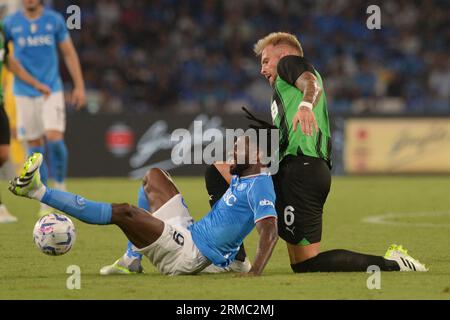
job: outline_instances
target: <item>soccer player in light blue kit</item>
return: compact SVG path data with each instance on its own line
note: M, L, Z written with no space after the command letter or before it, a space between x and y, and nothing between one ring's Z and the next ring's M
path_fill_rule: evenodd
M67 173L67 164L68 160L67 149L63 139L66 123L63 87L59 72L58 48L60 51L74 83L74 87L71 97L71 103L79 110L85 103L85 91L82 73L78 57L70 37L63 18L59 13L44 7L40 0L23 0L23 9L5 18L4 23L6 41L12 41L14 45L14 56L30 74L43 83L50 87L52 92L50 96L46 97L36 89L20 79L15 79L14 90L17 112L17 135L19 139L27 142L29 154L48 152L48 156L50 171L55 182L55 189L65 190L65 180ZM47 166L41 165L41 176L43 183L47 184ZM49 212L49 208L41 204L40 216Z
M262 173L261 154L258 149L249 147L250 141L249 136L243 136L245 148L239 148L235 146L234 161L230 168L230 172L233 176L229 189L205 217L196 222L192 218L181 195L167 174L159 169L152 169L144 176L144 189L150 203L152 214L128 204L112 204L93 202L76 195L46 187L40 180L39 168L43 160L41 153L32 155L25 164L22 174L10 182L10 190L17 195L37 200L68 214L86 223L103 225L114 224L120 227L139 252L148 257L161 274L168 275L197 274L212 264L219 267L227 267L234 259L244 238L256 227L260 235L257 251L252 267L246 275L260 275L268 262L278 238L277 229L277 216L274 205L275 195L272 179L268 174ZM241 165L237 159L245 159ZM253 164L249 159L256 159Z
M115 275L119 274L124 275L131 275L144 272L142 265L142 253L141 255L129 240L126 252L118 259L113 264L102 267L100 270L100 275ZM251 264L248 258L239 260L237 257L231 264L224 268L213 265L209 266L202 271L204 273L212 273L235 272L243 273L248 272L251 268ZM145 192L144 186L139 188L137 203L138 207L147 211L151 210L148 198ZM229 186L232 178L228 168L227 177L228 184Z

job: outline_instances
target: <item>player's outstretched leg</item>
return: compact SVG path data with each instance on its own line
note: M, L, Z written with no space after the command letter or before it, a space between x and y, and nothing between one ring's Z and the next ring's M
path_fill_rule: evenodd
M105 225L110 224L115 224L120 227L131 242L138 248L144 248L156 241L161 235L164 228L164 223L160 220L150 215L145 211L128 204L111 204L91 201L77 195L53 189L48 188L41 182L39 169L43 161L43 154L35 153L26 161L21 175L10 182L9 190L16 195L37 200L80 220L89 224Z
M381 271L429 271L426 267L417 260L408 255L407 251L402 248L402 246L392 245L388 250L384 257L365 254L354 252L348 250L338 249L323 252L307 260L297 263L291 265L293 271L298 273L311 272L366 272L370 266L378 266Z
M159 169L150 169L143 178L143 186L140 188L138 196L138 207L145 210L149 213L154 212L179 192L168 173ZM129 241L125 254L111 265L105 266L101 268L100 273L101 275L126 274L134 274L144 272L141 263L142 255L135 250L135 246ZM151 202L153 205L149 206Z

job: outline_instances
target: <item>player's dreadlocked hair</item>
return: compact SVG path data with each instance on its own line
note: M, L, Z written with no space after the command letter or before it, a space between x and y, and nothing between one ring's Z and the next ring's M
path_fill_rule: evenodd
M255 124L250 124L249 127L250 128L257 130L262 129L277 129L277 127L272 124L268 123L268 122L258 118L253 115L247 108L243 106L242 109L246 114L246 118L252 121L254 121L258 123L257 125Z
M267 148L266 152L268 157L271 157L271 150L272 152L271 145L271 134L273 129L278 130L278 128L274 125L264 120L258 118L251 113L247 108L243 106L242 109L246 114L246 118L252 121L256 122L256 124L252 123L248 125L248 127L257 131L258 131L257 138L257 145L260 146L260 143L259 138L260 140L259 130L265 129L267 133Z

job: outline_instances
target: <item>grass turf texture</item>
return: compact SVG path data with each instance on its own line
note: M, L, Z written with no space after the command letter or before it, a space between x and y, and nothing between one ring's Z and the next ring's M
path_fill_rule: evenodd
M15 198L7 191L5 182L0 183L3 200L20 221L16 224L0 225L0 299L450 299L450 215L423 217L399 218L391 220L409 224L404 226L369 224L361 221L366 217L391 212L450 212L450 177L335 177L325 210L322 250L341 248L379 255L383 255L391 243L403 244L412 255L428 265L430 273L381 273L381 290L368 290L366 284L369 273L336 273L292 274L285 245L280 239L262 278L238 278L230 274L169 277L159 275L151 264L144 258L145 275L101 277L98 272L101 267L115 261L125 250L126 238L116 226L91 226L74 219L77 230L77 243L67 255L56 257L46 256L37 249L32 241L32 230L37 218L38 204L32 200ZM136 203L139 182L122 179L71 179L68 183L69 189L90 199L109 202L127 202ZM209 210L202 178L175 178L184 196L194 218L198 219ZM66 290L66 268L71 265L78 265L81 269L81 290ZM254 230L245 242L248 254L253 259L258 237ZM419 227L420 223L433 224L428 227Z

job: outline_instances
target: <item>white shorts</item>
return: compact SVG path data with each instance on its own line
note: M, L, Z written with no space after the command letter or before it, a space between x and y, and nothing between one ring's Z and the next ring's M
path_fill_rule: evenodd
M35 140L44 136L46 131L53 130L61 132L65 132L66 121L64 97L63 91L52 93L47 99L43 96L34 97L22 96L15 96L17 115L17 135L19 140Z
M147 247L135 250L148 257L150 261L158 270L162 275L173 275L194 274L198 273L212 263L201 254L192 239L191 232L187 229L194 221L185 205L181 194L177 194L156 211L153 216L164 222L164 229L162 234L159 239Z

